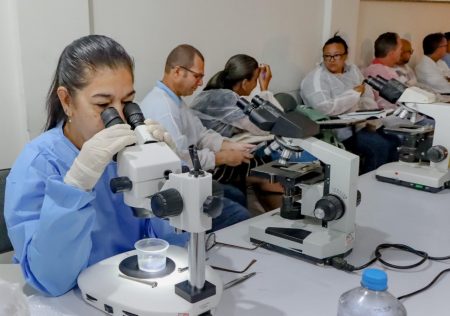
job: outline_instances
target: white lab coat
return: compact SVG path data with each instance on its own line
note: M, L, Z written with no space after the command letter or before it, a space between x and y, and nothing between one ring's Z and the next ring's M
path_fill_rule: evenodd
M215 153L220 151L224 138L216 132L205 128L197 116L195 117L182 99L179 105L162 89L156 86L147 95L140 104L145 117L158 121L166 129L173 139L177 147L178 155L192 167L192 163L189 155L188 148L192 143L198 147L198 154L202 168L206 170L214 169L215 165Z
M377 107L372 89L367 84L363 96L352 88L359 85L363 82L364 78L358 68L352 64L346 65L344 73L340 74L334 74L330 72L322 64L317 67L304 78L301 84L300 94L305 104L314 108L326 115L338 115L349 112L355 111L359 109L376 109Z
M428 86L438 93L450 93L450 82L448 82L447 77L450 77L450 70L446 63L439 59L436 63L429 57L425 55L416 67L415 69L417 78L419 82Z
M398 80L404 83L409 86L417 86L417 79L413 69L407 64L403 64L405 65L399 65L394 68L394 69L397 73L399 75L399 79Z

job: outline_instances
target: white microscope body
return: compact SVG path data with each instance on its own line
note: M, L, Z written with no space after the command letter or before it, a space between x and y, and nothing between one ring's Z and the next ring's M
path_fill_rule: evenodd
M267 148L274 149L280 146L283 150L280 159L252 169L251 175L268 178L272 182L280 182L284 189L283 201L279 212L264 214L252 221L249 228L250 240L266 248L314 262L327 262L331 257L348 255L352 249L355 237L355 214L358 201L357 182L360 157L311 136L316 135L319 131L319 126L301 113L284 113L278 110L268 101L255 97L251 103L241 99L237 104L249 117L252 122L260 128L275 135L275 141ZM303 149L319 159L311 163L289 162L289 156Z
M270 216L262 216L250 225L249 232L251 241L258 243L263 243L263 247L314 262L321 263L334 256L345 256L351 252L355 238L355 220L357 201L357 183L359 163L359 157L313 137L304 139L284 138L285 142L292 146L301 147L319 159L325 166L325 179L309 184L307 178L305 182L301 180L295 185L301 188L301 200L297 201L301 218L293 219L282 217L282 211ZM303 163L291 165L294 170ZM311 163L320 166L318 161ZM279 177L275 176L273 180L278 181ZM305 168L309 167L307 162Z
M447 187L450 183L450 178L448 149L450 148L450 104L436 102L436 96L433 94L416 87L411 87L404 90L397 102L401 106L396 112L402 114L408 112L414 117L419 113L427 115L433 118L435 122L432 146L428 150L426 154L430 161L428 162L415 162L411 163L402 161L389 163L379 167L376 171L376 178L381 181L392 183L420 190L431 192L438 192Z
M84 300L89 304L111 315L141 316L196 315L213 313L220 300L223 284L218 274L205 264L205 232L211 228L212 220L206 212L205 201L210 201L212 194L212 179L211 174L201 171L181 173L181 162L177 155L163 142L149 142L148 135L140 139L139 134L143 126L138 126L136 130L139 144L123 149L117 156L119 178L115 184L118 191L123 191L125 203L134 208L135 215L141 217L150 217L156 214L162 217L169 217L171 226L190 233L188 251L178 246L169 246L165 270L155 273L144 272L138 269L135 249L100 261L82 271L78 278L78 284Z

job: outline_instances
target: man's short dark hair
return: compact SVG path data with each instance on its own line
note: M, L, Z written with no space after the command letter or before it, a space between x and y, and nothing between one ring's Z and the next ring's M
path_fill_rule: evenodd
M423 40L423 47L424 55L430 55L432 54L438 49L441 42L445 37L446 36L442 33L434 33L427 35Z
M381 34L376 40L374 44L374 53L376 58L382 58L386 57L389 53L397 48L397 40L399 37L397 33L390 32L386 32L386 33Z
M198 56L204 62L204 58L199 50L192 46L187 44L181 44L173 49L169 54L166 61L165 68L165 73L169 73L171 69L177 66L182 66L190 69L193 65L195 56Z

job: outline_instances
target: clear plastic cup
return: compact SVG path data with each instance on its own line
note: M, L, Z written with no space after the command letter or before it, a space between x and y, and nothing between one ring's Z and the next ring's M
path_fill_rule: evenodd
M138 240L134 245L137 251L138 262L138 266L140 270L148 272L156 272L160 271L164 269L166 265L166 255L169 244L168 242L162 239L154 238L149 238L145 239Z

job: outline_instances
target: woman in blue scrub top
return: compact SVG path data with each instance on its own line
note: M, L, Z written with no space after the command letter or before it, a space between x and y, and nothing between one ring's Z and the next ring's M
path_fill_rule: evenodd
M133 61L120 44L105 36L91 35L76 40L65 48L60 57L47 100L47 116L46 132L27 144L15 163L7 180L5 208L5 216L9 235L15 250L14 260L20 264L27 282L43 293L54 296L61 295L74 287L79 273L85 268L115 254L132 249L135 241L148 236L164 238L173 244L184 245L188 237L186 234L176 234L166 221L158 219L145 220L134 217L131 208L124 204L122 194L112 194L109 185L110 179L116 177L116 163L112 161L113 155L126 146L137 141L128 124L121 124L105 129L99 114L107 107L115 107L122 117L124 104L134 99ZM152 135L159 140L170 141L158 126Z

